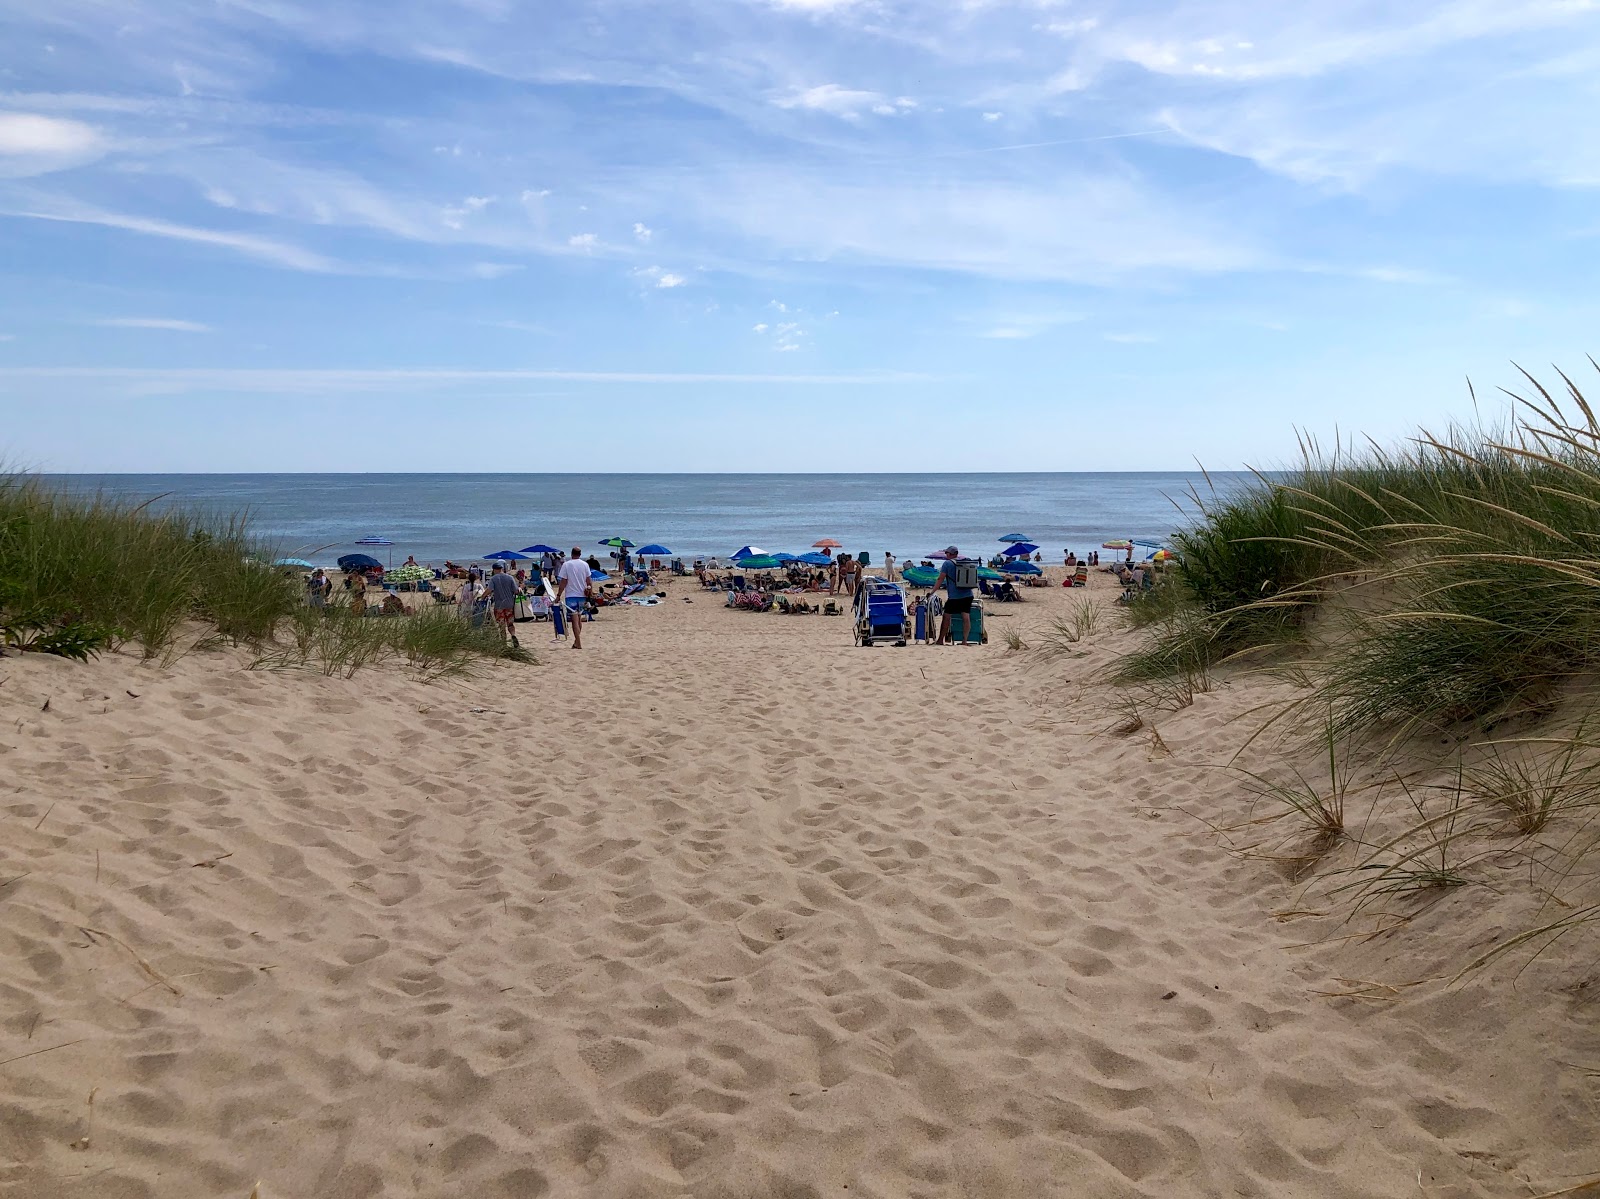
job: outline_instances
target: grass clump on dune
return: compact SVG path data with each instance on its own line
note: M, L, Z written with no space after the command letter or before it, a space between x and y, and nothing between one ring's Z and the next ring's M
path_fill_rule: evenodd
M1163 676L1183 687L1197 673L1257 651L1284 649L1300 693L1273 704L1268 726L1280 721L1325 745L1328 780L1259 783L1259 793L1309 831L1291 859L1296 874L1315 869L1342 881L1329 895L1355 896L1355 906L1428 903L1474 882L1493 894L1507 860L1527 864L1529 882L1562 911L1477 957L1475 967L1522 947L1537 952L1557 937L1600 920L1590 865L1600 847L1600 748L1586 734L1600 662L1600 421L1578 385L1563 374L1558 394L1527 374L1505 424L1453 428L1441 437L1421 433L1399 448L1324 451L1307 442L1297 469L1259 476L1245 492L1200 504L1196 523L1174 539L1181 565L1155 619L1132 618L1147 630L1143 646L1120 665L1121 681L1142 685ZM1345 768L1332 755L1336 744L1378 782L1361 789L1371 802L1358 833L1345 827ZM1505 730L1546 722L1556 713L1576 722L1549 736L1506 736ZM1450 780L1436 781L1443 758L1455 759Z
M354 615L345 608L301 609L284 625L288 642L265 646L251 665L253 669L309 669L330 677L352 677L360 668L384 662L403 662L427 680L469 673L479 663L496 660L530 663L536 660L528 652L503 641L498 631L486 623L476 627L456 614L453 607L429 607L411 616L366 617Z
M1175 671L1201 653L1214 662L1246 650L1300 640L1313 616L1330 615L1322 661L1313 672L1318 710L1331 707L1340 736L1391 726L1407 731L1476 722L1482 725L1541 706L1560 684L1600 662L1600 524L1600 424L1577 386L1563 376L1566 396L1559 402L1531 376L1532 398L1516 397L1516 418L1506 429L1458 428L1442 439L1423 433L1402 449L1325 453L1307 442L1299 469L1260 479L1247 493L1200 508L1198 523L1175 538L1188 614L1168 615L1124 670L1149 674L1168 664Z
M0 576L6 625L43 625L59 632L72 628L92 638L95 649L133 641L150 657L170 651L185 622L199 620L215 634L233 641L263 639L301 600L296 582L268 566L271 555L253 543L241 519L210 520L189 513L153 513L149 508L99 496L74 496L53 492L28 475L0 475Z
M210 517L183 511L152 512L150 503L134 504L100 495L82 496L52 491L30 475L0 473L0 646L83 659L123 644L136 644L147 658L177 653L180 636L198 633L197 644L220 641L259 647L256 665L316 665L327 674L347 677L363 666L388 659L405 662L425 678L459 673L480 660L530 661L527 655L503 643L493 627L474 627L449 608L430 607L412 617L357 617L342 608L309 609L298 573L272 567L275 551L252 536L244 516Z

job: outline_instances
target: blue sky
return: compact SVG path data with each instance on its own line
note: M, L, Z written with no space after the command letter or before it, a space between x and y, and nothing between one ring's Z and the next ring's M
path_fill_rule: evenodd
M500 0L58 0L0 8L0 456L48 470L539 469L1155 469L1277 464L1293 454L1295 428L1392 438L1469 413L1464 375L1485 395L1516 380L1509 362L1590 368L1600 220L1600 0L1122 0L687 0L553 5Z

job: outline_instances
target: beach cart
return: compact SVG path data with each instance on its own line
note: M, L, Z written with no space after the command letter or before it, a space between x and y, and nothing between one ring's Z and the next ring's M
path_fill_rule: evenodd
M854 630L855 644L859 646L871 646L880 641L889 641L899 646L906 646L911 634L904 593L899 585L879 578L864 579L854 598Z

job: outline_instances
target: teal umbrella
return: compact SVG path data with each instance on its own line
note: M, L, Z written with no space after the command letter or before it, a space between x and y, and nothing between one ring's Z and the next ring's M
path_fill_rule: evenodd
M625 538L619 536L606 539L599 542L598 544L620 549L629 548L634 548L635 543Z
M779 567L783 564L775 557L770 555L755 555L734 560L734 565L742 569L751 570L757 570L774 569Z

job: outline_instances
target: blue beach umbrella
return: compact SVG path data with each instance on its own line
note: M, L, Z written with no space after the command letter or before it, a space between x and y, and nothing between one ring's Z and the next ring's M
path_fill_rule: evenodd
M798 561L798 556L784 552L780 552L771 556L777 561L782 564Z
M651 556L670 556L672 551L663 545L652 543L651 544L638 548L636 552L636 556L644 557Z
M743 558L759 556L764 556L768 553L765 549L751 545L746 545L733 553L729 557L736 561Z
M1027 542L1032 539L1026 535L1018 533L1011 533L1001 536L998 540L1002 542Z
M814 566L830 566L833 562L832 558L819 552L811 552L798 557L795 561Z
M355 571L382 568L383 564L369 555L363 554L349 554L337 558L337 564L340 569L346 571Z
M1025 557L1039 551L1039 546L1028 542L1020 542L1009 545L1002 553L1002 557Z
M306 569L314 569L314 564L306 560L297 558L281 558L274 561L273 565L278 566L299 568Z
M528 556L524 553L508 550L504 550L483 555L481 560L492 561L512 561L527 560Z
M392 547L394 543L390 540L384 537L374 534L370 534L362 538L356 540L353 544L364 546L373 546ZM392 566L392 552L389 559Z
M555 547L541 543L525 547L518 552L525 555L532 556L547 553L559 554L563 552Z

